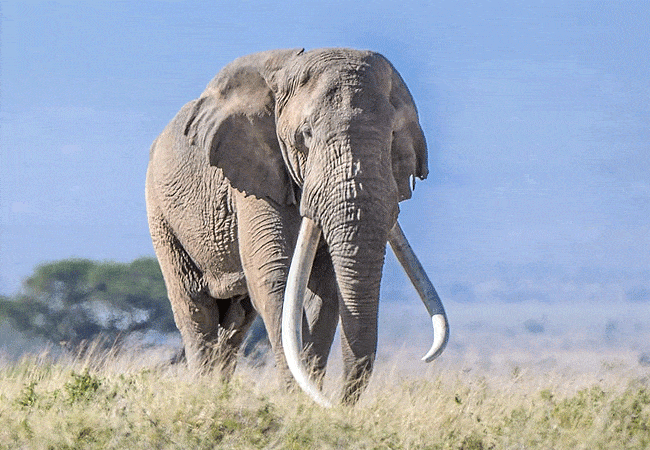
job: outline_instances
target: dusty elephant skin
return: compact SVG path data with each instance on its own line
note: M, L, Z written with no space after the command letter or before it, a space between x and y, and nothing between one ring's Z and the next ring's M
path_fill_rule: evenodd
M399 201L410 198L414 177L424 179L428 174L426 145L412 97L400 76L387 60L375 52L340 49L268 51L239 58L221 70L198 99L186 104L152 145L146 183L147 210L152 240L162 269L177 326L181 332L190 369L202 372L217 368L228 378L234 369L236 353L257 312L263 317L279 370L291 381L281 337L282 308L287 278L301 222L308 219L317 230L313 267L307 276L302 337L308 360L314 364L313 380L322 377L340 316L345 376L344 401L356 401L371 372L376 350L379 290L387 240L397 220Z

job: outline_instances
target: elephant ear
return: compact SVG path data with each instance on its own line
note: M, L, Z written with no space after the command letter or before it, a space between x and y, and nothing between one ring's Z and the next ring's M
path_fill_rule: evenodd
M393 130L392 155L393 173L398 189L400 201L411 198L411 194L415 184L415 177L425 179L428 174L426 140L419 124L418 113L413 99L406 85L400 75L393 67L390 97L390 101L395 111Z
M209 84L199 99L195 101L185 126L185 134L191 143L205 149L210 165L220 168L235 189L260 198L269 198L280 204L296 204L293 184L286 169L276 133L275 120L275 101L273 93L266 81L268 75L281 69L288 59L297 54L299 50L284 50L259 53L239 58L223 68Z

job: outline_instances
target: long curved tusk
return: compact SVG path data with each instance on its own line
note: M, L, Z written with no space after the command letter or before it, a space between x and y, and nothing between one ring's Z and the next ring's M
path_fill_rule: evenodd
M282 343L288 367L300 387L316 402L324 407L332 407L331 403L320 391L312 381L306 368L301 360L302 340L302 326L303 304L307 285L310 275L321 232L317 224L309 218L303 217L287 280L282 317Z
M397 221L389 233L389 241L394 253L414 286L425 306L431 318L434 331L434 338L432 346L422 360L426 362L430 362L441 354L447 345L449 337L449 326L446 314L440 298L405 236L398 222Z

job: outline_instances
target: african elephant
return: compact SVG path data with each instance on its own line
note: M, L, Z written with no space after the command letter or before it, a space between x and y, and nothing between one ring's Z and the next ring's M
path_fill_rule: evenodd
M378 53L345 49L273 50L238 58L220 71L199 98L186 104L153 143L147 172L146 195L149 227L190 368L203 372L218 367L227 378L234 369L237 350L257 312L263 317L278 368L291 385L291 374L319 403L328 404L316 388L324 372L339 318L344 362L344 402L355 402L366 383L376 352L379 291L387 240L408 261L409 248L397 223L399 201L410 198L415 177L423 179L428 175L426 145L411 94L393 66ZM405 266L413 280L420 280L419 289L433 319L434 341L428 360L441 353L447 341L448 323L439 299L416 259ZM308 373L301 356L314 365Z

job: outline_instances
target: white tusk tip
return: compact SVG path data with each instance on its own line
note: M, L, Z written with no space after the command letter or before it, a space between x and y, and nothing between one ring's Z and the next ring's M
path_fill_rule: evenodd
M436 314L431 317L434 333L434 340L432 346L424 357L422 357L422 361L427 362L427 363L432 361L442 354L447 344L449 336L449 327L445 315L441 314Z

